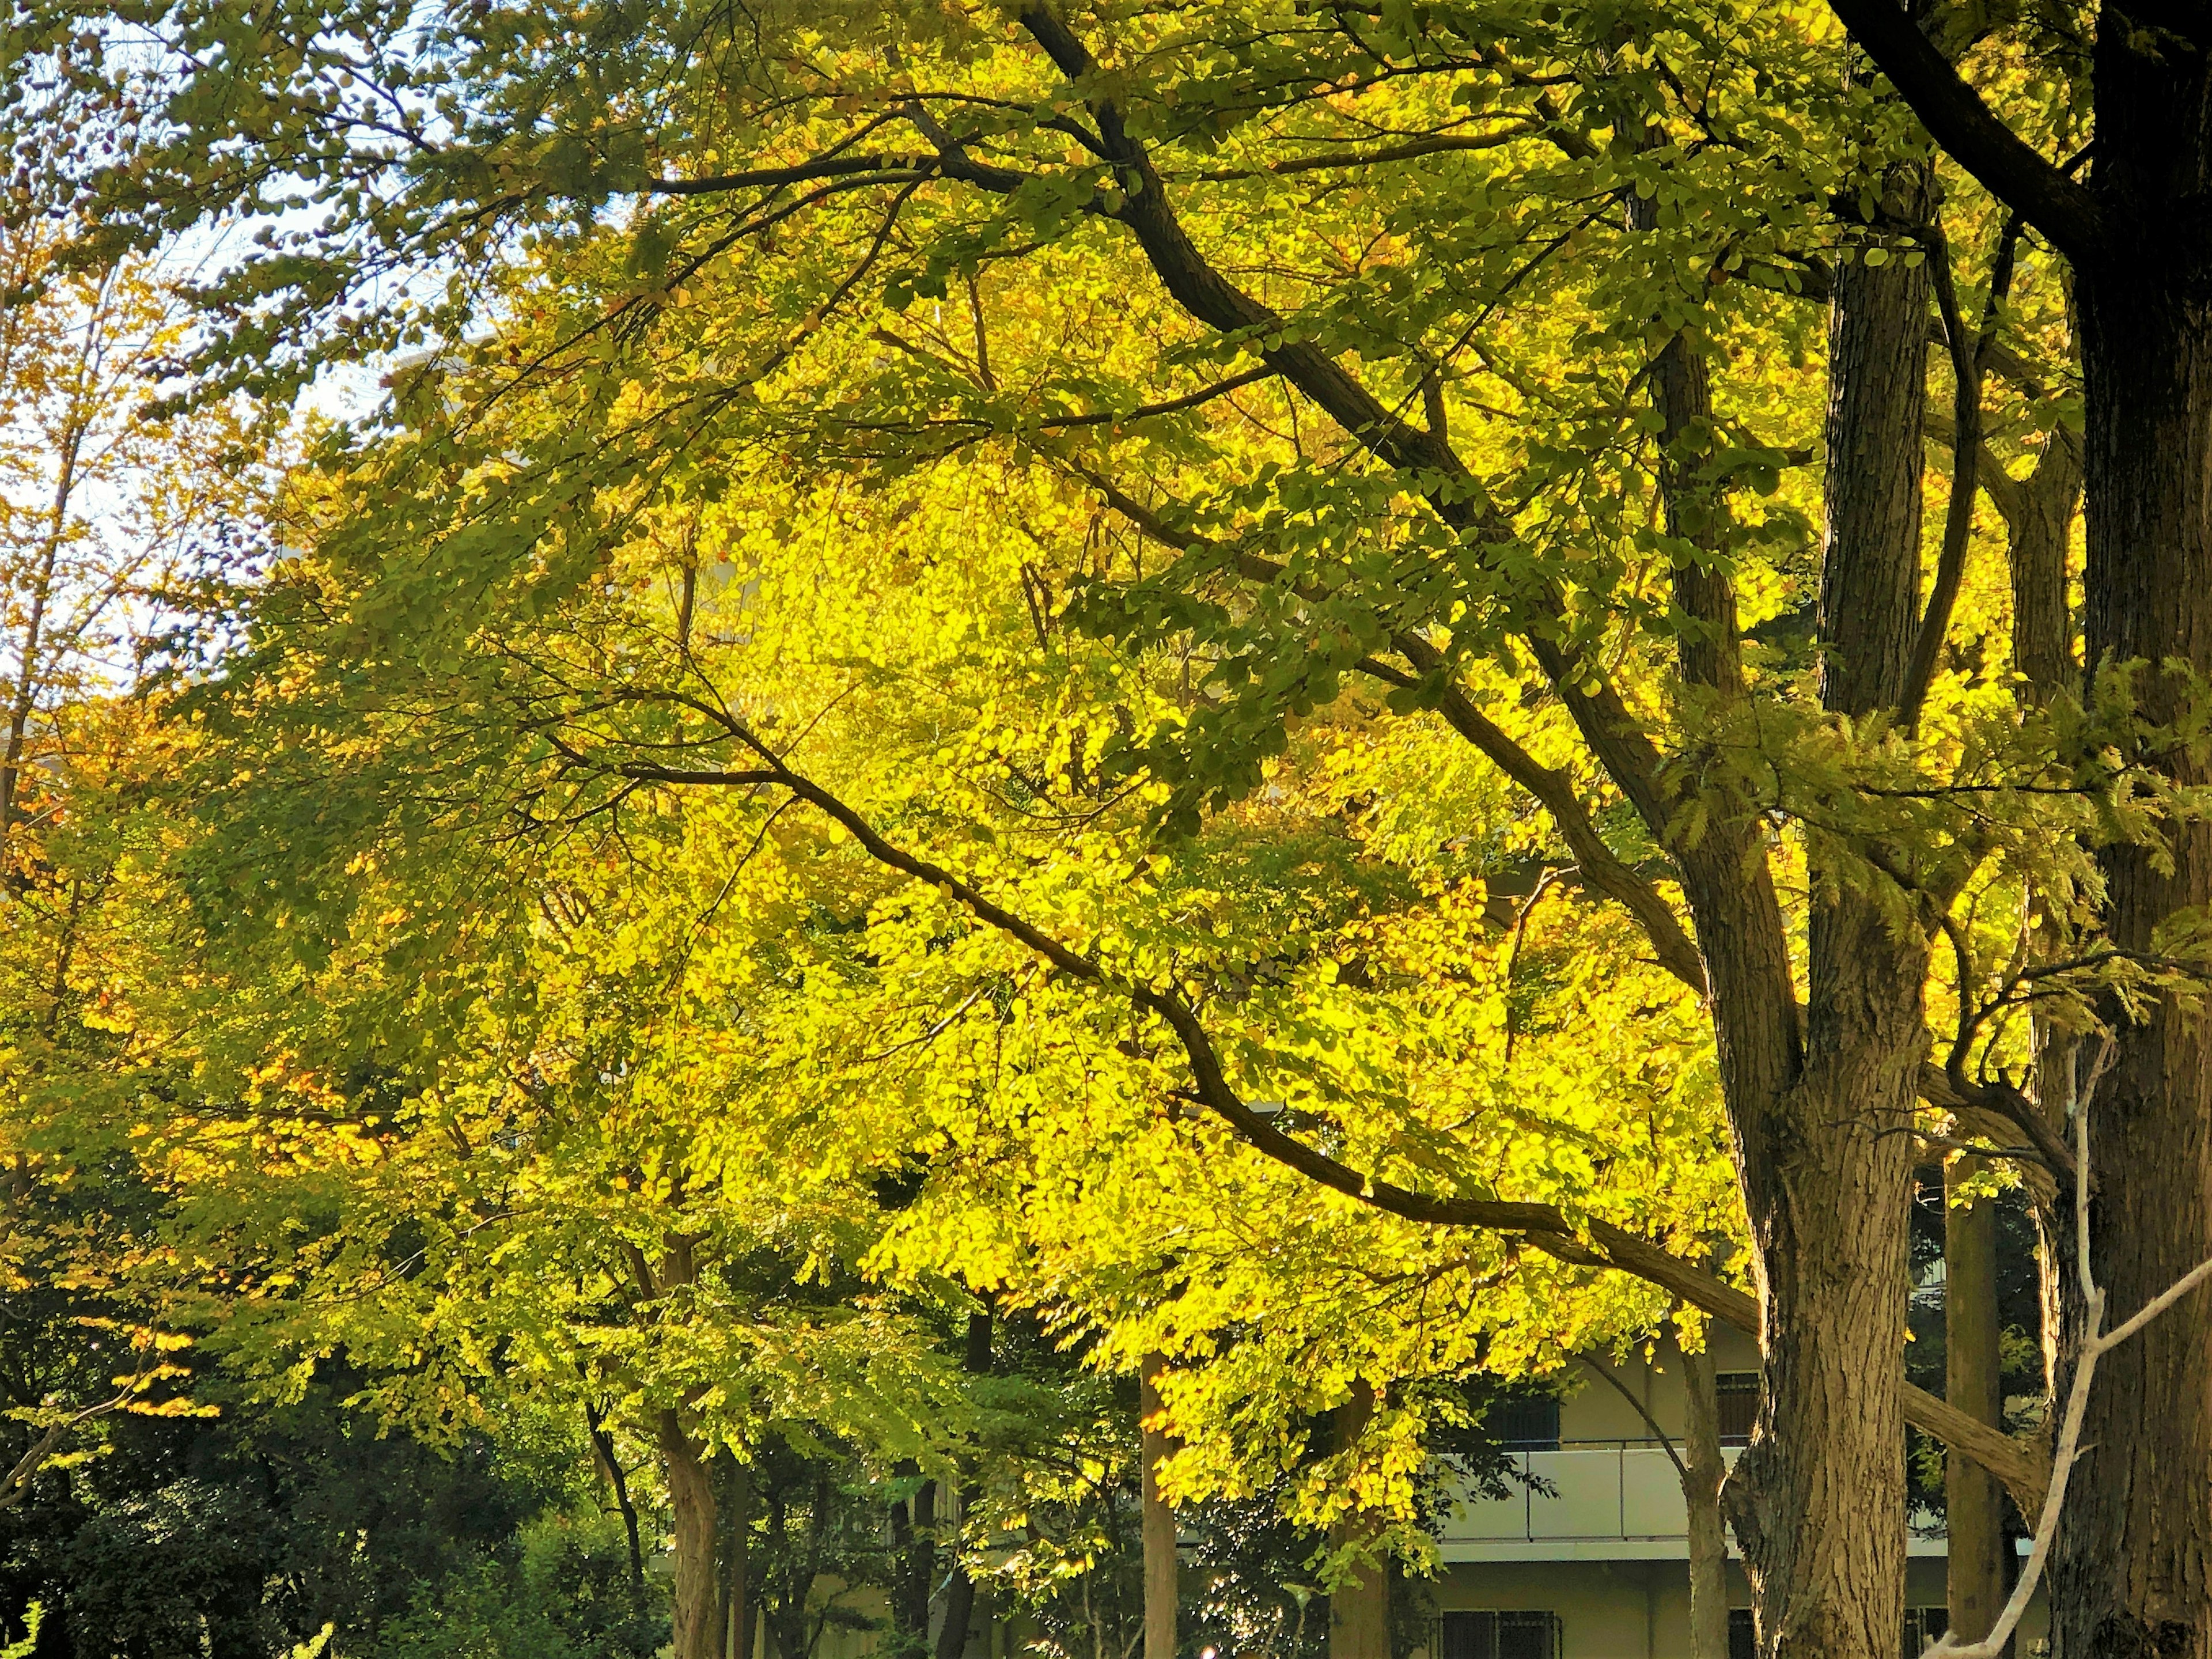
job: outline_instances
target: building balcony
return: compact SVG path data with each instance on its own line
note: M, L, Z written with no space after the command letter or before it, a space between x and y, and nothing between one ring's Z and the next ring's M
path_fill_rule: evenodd
M1512 1453L1514 1492L1503 1499L1486 1498L1461 1489L1459 1505L1444 1521L1439 1538L1440 1558L1446 1563L1490 1561L1687 1559L1686 1508L1675 1466L1658 1440L1626 1438L1562 1441L1554 1448ZM1908 1541L1909 1555L1942 1557L1944 1540L1916 1535ZM1729 1446L1723 1454L1732 1464L1739 1449Z

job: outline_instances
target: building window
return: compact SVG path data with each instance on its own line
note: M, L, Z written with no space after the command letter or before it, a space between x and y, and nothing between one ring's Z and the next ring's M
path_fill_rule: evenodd
M1719 1372L1716 1376L1720 1440L1724 1446L1742 1446L1747 1444L1759 1402L1759 1376L1756 1371Z
M1948 1627L1948 1609L1941 1606L1905 1608L1900 1659L1919 1659L1925 1650L1941 1638ZM1729 1618L1729 1659L1757 1659L1752 1612L1748 1609L1731 1609Z
M1948 1627L1948 1607L1942 1606L1907 1607L1905 1611L1900 1659L1917 1659L1926 1649L1942 1638Z
M1442 1613L1432 1648L1434 1659L1559 1659L1562 1650L1561 1622L1555 1613L1539 1611L1459 1611Z
M1515 1450L1557 1450L1560 1443L1560 1403L1557 1397L1543 1396L1502 1400L1490 1406L1483 1421L1486 1427L1500 1446Z

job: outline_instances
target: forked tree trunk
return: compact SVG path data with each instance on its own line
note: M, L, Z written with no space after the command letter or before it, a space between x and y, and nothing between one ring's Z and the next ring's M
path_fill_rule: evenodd
M1905 1196L1912 1158L1908 1134L1923 1035L1924 938L1816 855L1809 925L1805 1051L1800 1078L1762 1099L1730 1091L1761 1295L1764 1391L1755 1434L1729 1484L1729 1507L1753 1588L1760 1652L1790 1659L1890 1659L1902 1626L1905 1532L1902 1353L1909 1251ZM1918 622L1921 434L1929 287L1926 270L1894 256L1879 268L1848 264L1837 280L1831 324L1826 539L1820 606L1823 700L1829 710L1856 719L1899 706ZM1926 173L1901 167L1887 182L1885 220L1891 226L1918 223L1926 211ZM1708 957L1715 944L1700 917Z
M1342 1583L1331 1595L1329 1659L1389 1659L1389 1593L1388 1560L1379 1556L1357 1568L1358 1577ZM1340 1451L1355 1443L1373 1415L1376 1400L1371 1388L1364 1380L1355 1383L1352 1398L1335 1413L1335 1443ZM1375 1522L1369 1517L1355 1511L1339 1524L1333 1542L1340 1547L1371 1534Z
M2179 658L2200 676L2212 672L2212 27L2202 9L2107 5L2101 15L2094 58L2098 126L2090 185L2103 218L2099 244L2076 268L2085 390L2084 470L2087 526L2087 641L2091 665ZM2057 1654L2212 1659L2212 1290L2202 1290L2100 1364L2051 1580ZM2212 1252L2212 1019L2167 997L2132 1024L2116 1006L2117 1062L2094 1097L2093 1234L2094 1270L2117 1322ZM2123 948L2151 949L2162 921L2212 902L2212 837L2200 823L2173 830L2169 871L2146 849L2118 848L2104 856L2112 933ZM2150 719L2169 719L2184 701L2181 685L2153 672L2142 677L2138 695ZM2152 758L2183 783L2206 781L2204 761L2174 745ZM2078 1337L2081 1309L2069 1304L2069 1336Z
M673 1659L725 1659L718 1565L717 1507L710 1470L683 1429L677 1412L663 1411L659 1420L659 1437L664 1458L673 1521L674 1593L672 1644Z
M1140 1373L1142 1544L1145 1626L1145 1659L1175 1659L1178 1640L1179 1584L1176 1525L1173 1510L1159 1491L1158 1467L1172 1449L1168 1434L1152 1424L1162 1407L1156 1380L1166 1363L1162 1356L1152 1353L1144 1359Z
M1980 1173L1979 1160L1960 1158L1947 1170L1945 1226L1946 1399L1982 1422L2002 1425L2002 1365L1996 1270L1997 1211L1987 1197L1969 1206L1952 1201L1958 1188ZM1980 1641L1990 1633L2008 1592L2004 1563L2003 1494L1996 1478L1960 1455L1945 1457L1948 1628L1963 1642Z
M1739 818L1676 850L1711 988L1723 1085L1735 1131L1761 1303L1765 1385L1758 1437L1726 1491L1753 1583L1762 1652L1832 1659L1889 1659L1901 1626L1905 1529L1901 1362L1910 1155L1899 1129L1910 1121L1921 1042L1925 943L1818 863L1807 969L1811 997L1801 1033L1786 935L1754 812L1746 805ZM1881 266L1846 265L1837 283L1832 322L1826 538L1821 595L1822 694L1830 711L1856 718L1899 706L1917 629L1922 420L1930 289L1925 270L1894 258ZM1668 451L1659 471L1671 533L1722 554L1725 523L1695 470L1711 413L1704 364L1678 337L1655 363L1652 382ZM1678 649L1685 679L1728 704L1742 696L1733 600L1722 560L1674 572L1676 603L1691 621ZM1881 242L1926 215L1926 174L1907 168L1891 179Z

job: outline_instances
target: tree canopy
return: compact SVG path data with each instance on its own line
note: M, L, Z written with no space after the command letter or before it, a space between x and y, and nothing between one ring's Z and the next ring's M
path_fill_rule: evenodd
M617 1433L655 1462L674 1514L676 1650L717 1654L749 1538L883 1583L900 1640L927 1644L939 1542L961 1629L986 1570L1046 1606L1121 1523L1099 1481L1131 1471L1240 1541L1285 1525L1333 1592L1428 1559L1432 1461L1507 1387L1717 1317L1760 1340L1759 1428L1726 1489L1767 1653L1887 1654L1902 1614L1908 1423L2039 1518L2050 1448L1905 1375L1914 1170L1953 1158L1956 1201L2017 1186L2042 1230L2045 1419L2099 1346L2098 1307L2056 1250L2094 1186L2095 1282L2131 1310L2212 1254L2199 1198L2212 1153L2196 1024L2212 873L2203 832L2203 316L2195 21L2043 8L1591 3L419 6L18 0L4 35L15 213L88 295L124 281L180 307L131 432L210 445L222 532L193 582L147 592L142 668L34 693L34 606L2 790L48 730L121 725L122 761L53 744L100 873L23 883L46 963L63 882L121 942L96 968L63 950L48 1000L98 1033L16 1106L27 1159L64 1184L86 1124L147 1194L164 1298L258 1399L298 1401L334 1365L360 1371L351 1401L433 1442L489 1431L518 1399L580 1418L639 1551ZM2155 1397L2212 1355L2200 1310L2116 1351L2089 1431L2111 1478L2057 1537L2062 1650L2212 1653L2201 1405ZM796 1566L769 1611L784 1659L840 1617ZM343 418L301 413L366 366L382 381ZM864 1567L860 1512L890 1503L892 1554Z

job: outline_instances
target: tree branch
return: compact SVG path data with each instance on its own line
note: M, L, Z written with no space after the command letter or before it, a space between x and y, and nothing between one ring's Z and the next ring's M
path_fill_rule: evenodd
M1158 278L1187 313L1215 329L1261 340L1258 353L1379 459L1395 469L1437 481L1422 488L1441 521L1471 540L1504 546L1517 540L1516 532L1445 437L1401 417L1384 404L1328 353L1287 330L1280 315L1227 280L1197 251L1168 201L1163 180L1143 149L1129 135L1112 100L1093 97L1090 105L1103 153L1115 167L1125 200L1109 214L1130 228ZM1611 685L1542 629L1530 629L1523 639L1598 759L1655 836L1665 841L1673 817L1657 748ZM1091 56L1063 21L1042 7L1030 6L1018 20L1066 77L1079 83L1096 71ZM1557 594L1540 595L1546 623L1567 630Z
M2016 530L2024 508L2021 483L2009 476L1985 442L1981 443L1974 474L1976 487L1987 496L2009 531ZM1956 450L1959 428L1952 416L1931 410L1923 415L1923 428L1924 438L1945 448Z
M1419 1223L1480 1228L1514 1235L1563 1263L1627 1272L1757 1337L1761 1330L1760 1308L1753 1297L1707 1271L1612 1223L1592 1218L1578 1221L1552 1204L1447 1196L1405 1188L1358 1170L1288 1134L1252 1109L1231 1086L1203 1021L1177 988L1129 981L1000 904L957 874L889 841L863 816L829 790L791 769L740 720L693 699L678 699L707 715L761 763L758 768L696 772L647 763L613 763L597 768L618 775L664 783L750 786L769 781L839 823L876 861L945 893L972 914L1075 979L1122 997L1165 1023L1184 1051L1195 1099L1257 1152L1321 1185L1376 1209ZM1908 1383L1904 1394L1905 1419L1997 1475L2017 1495L2039 1498L2041 1471L2017 1441Z
M2034 1594L2050 1553L2072 1467L2082 1452L2079 1442L2096 1365L2102 1356L2130 1338L2212 1278L2212 1259L2203 1261L2110 1333L2101 1332L2106 1291L2094 1282L2090 1259L2091 1175L2088 1131L2091 1101L2105 1066L2101 1057L2074 1108L2075 1265L2079 1291L2084 1299L2083 1334L2029 1557L2014 1590L1988 1636L1978 1644L1961 1644L1948 1632L1930 1652L1948 1659L1999 1659Z
M2008 289L2021 223L2016 216L2008 219L2002 234L1982 326L1970 336L1959 303L1948 246L1939 220L1930 225L1928 255L1954 379L1953 476L1933 589L1917 634L1900 708L1900 720L1908 731L1915 727L1933 681L1962 581L1971 541L1978 473L1982 453L1982 343L1995 329L1998 311Z
M824 156L785 167L749 170L694 179L653 179L642 187L649 194L684 198L726 193L750 189L772 189L837 177L878 174L887 182L908 182L926 174L927 169L917 169L909 156L872 153L849 155Z
M1436 134L1413 138L1400 143L1366 149L1285 158L1258 167L1209 169L1184 176L1207 182L1224 182L1268 176L1288 176L1311 171L1379 165L1422 158L1440 153L1488 150L1534 136L1539 129L1525 125L1484 134Z
M1594 1355L1583 1354L1579 1356L1585 1366L1615 1389L1632 1407L1656 1437L1676 1469L1678 1476L1686 1490L1691 1480L1689 1472L1673 1440L1639 1397L1605 1364Z
M51 1457L70 1431L87 1422L123 1409L137 1392L141 1378L134 1376L114 1396L87 1407L49 1426L13 1466L0 1484L0 1511L13 1507L27 1494L31 1480Z
M1577 873L1587 886L1628 910L1644 932L1661 965L1701 996L1708 991L1702 958L1674 910L1652 884L1607 848L1565 771L1543 765L1481 712L1445 667L1441 653L1412 630L1401 630L1392 637L1392 647L1414 667L1414 675L1402 675L1369 657L1356 664L1360 672L1401 686L1419 686L1424 678L1435 688L1434 711L1530 795L1550 814L1577 862ZM1284 567L1263 556L1177 529L1091 468L1074 465L1073 470L1148 538L1178 553L1200 548L1249 580L1270 585L1284 579Z
M1964 168L2077 264L2094 256L2101 240L2101 215L2094 195L2010 131L1947 60L1896 0L1831 0L1832 9L1914 111L1936 141Z

